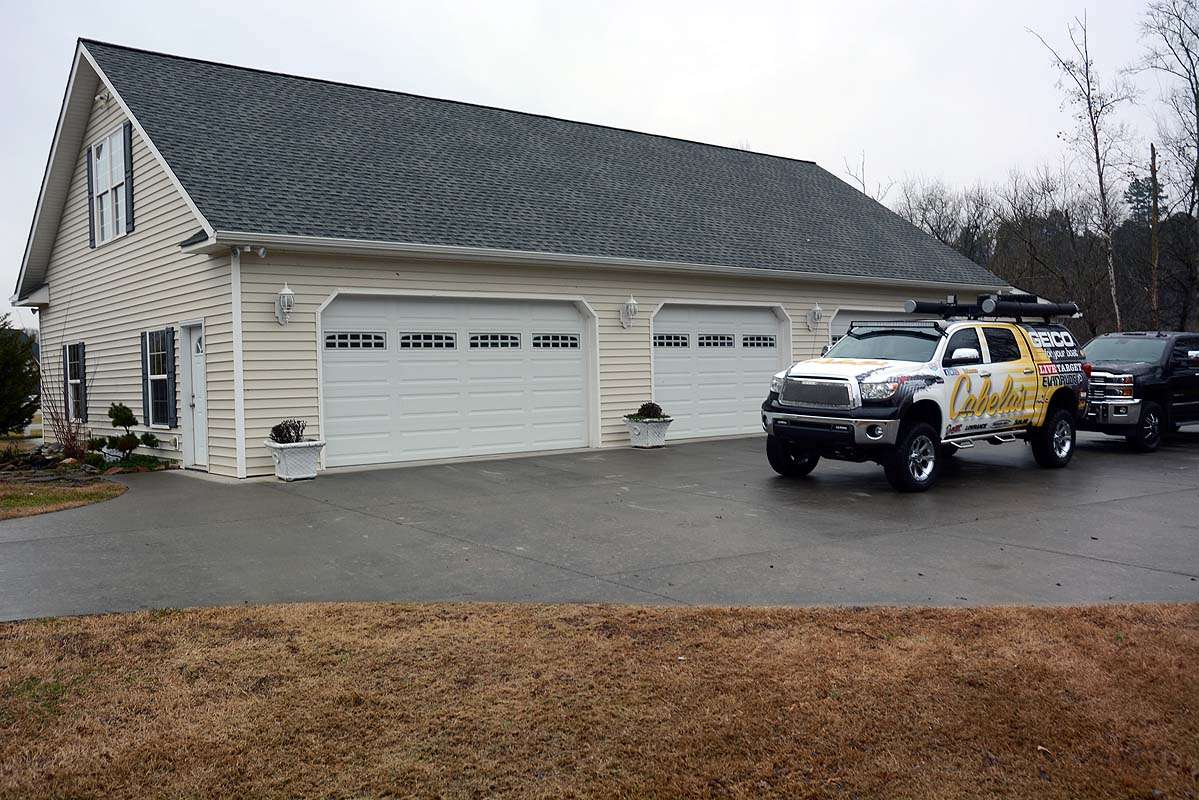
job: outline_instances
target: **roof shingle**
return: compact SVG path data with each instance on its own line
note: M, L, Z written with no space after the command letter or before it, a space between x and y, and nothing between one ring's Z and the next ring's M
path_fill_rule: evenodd
M1001 285L1000 279L930 237L814 163L536 115L253 70L86 41L85 45L215 230L530 251L938 282Z

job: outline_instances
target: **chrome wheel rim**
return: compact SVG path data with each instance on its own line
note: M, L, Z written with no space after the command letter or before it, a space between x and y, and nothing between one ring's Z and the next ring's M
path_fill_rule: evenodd
M1063 419L1058 421L1054 429L1052 444L1055 455L1059 458L1064 458L1071 453L1073 445L1072 428L1070 424L1067 420Z
M927 436L922 435L915 438L911 444L908 457L908 468L912 478L919 482L923 482L929 479L933 471L936 457L934 444Z
M1156 413L1151 412L1142 419L1143 430L1142 431L1142 436L1145 442L1151 444L1155 443L1160 435L1160 421Z

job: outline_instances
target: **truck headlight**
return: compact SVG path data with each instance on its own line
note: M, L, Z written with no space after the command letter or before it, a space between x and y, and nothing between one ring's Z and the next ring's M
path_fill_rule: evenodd
M865 382L859 384L862 399L868 401L881 401L889 399L893 397L904 382L900 379L883 382Z
M770 392L781 394L785 378L777 375L771 377L770 388Z

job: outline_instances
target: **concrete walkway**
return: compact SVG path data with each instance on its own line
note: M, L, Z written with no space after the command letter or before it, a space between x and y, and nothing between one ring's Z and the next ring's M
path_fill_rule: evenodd
M324 474L317 481L295 484L268 481L233 484L177 473L126 476L131 491L102 505L0 523L0 619L164 607L322 600L599 602L718 604L992 604L1199 601L1199 433L1187 433L1155 455L1134 455L1118 440L1086 435L1072 467L1055 472L1037 469L1026 446L981 447L958 456L939 487L924 495L895 495L875 466L822 462L809 480L778 479L765 462L761 437L675 446L660 451L613 450L460 464Z

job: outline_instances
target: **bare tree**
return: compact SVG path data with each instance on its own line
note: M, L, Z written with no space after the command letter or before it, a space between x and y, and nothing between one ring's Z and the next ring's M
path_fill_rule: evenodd
M1104 80L1097 71L1089 47L1086 15L1073 21L1067 29L1071 49L1063 53L1052 46L1039 34L1030 30L1051 54L1059 75L1059 85L1065 93L1065 103L1075 108L1076 129L1071 138L1074 146L1092 161L1096 186L1097 217L1105 248L1108 280L1116 330L1123 330L1117 290L1113 237L1116 224L1116 209L1111 186L1111 163L1119 145L1127 139L1127 131L1113 118L1116 108L1136 97L1131 84L1119 78Z
M1141 27L1147 50L1141 69L1155 72L1166 79L1162 100L1166 107L1166 117L1159 120L1159 136L1167 155L1167 175L1178 199L1193 217L1199 209L1199 2L1195 0L1159 0L1150 3Z
M981 184L962 190L952 189L940 180L919 178L905 180L900 186L900 192L894 211L941 242L985 267L993 252L996 217L992 191Z
M894 186L894 181L876 183L872 192L866 177L866 158L864 150L860 155L859 164L851 165L847 157L843 159L846 173L863 193L882 204Z

